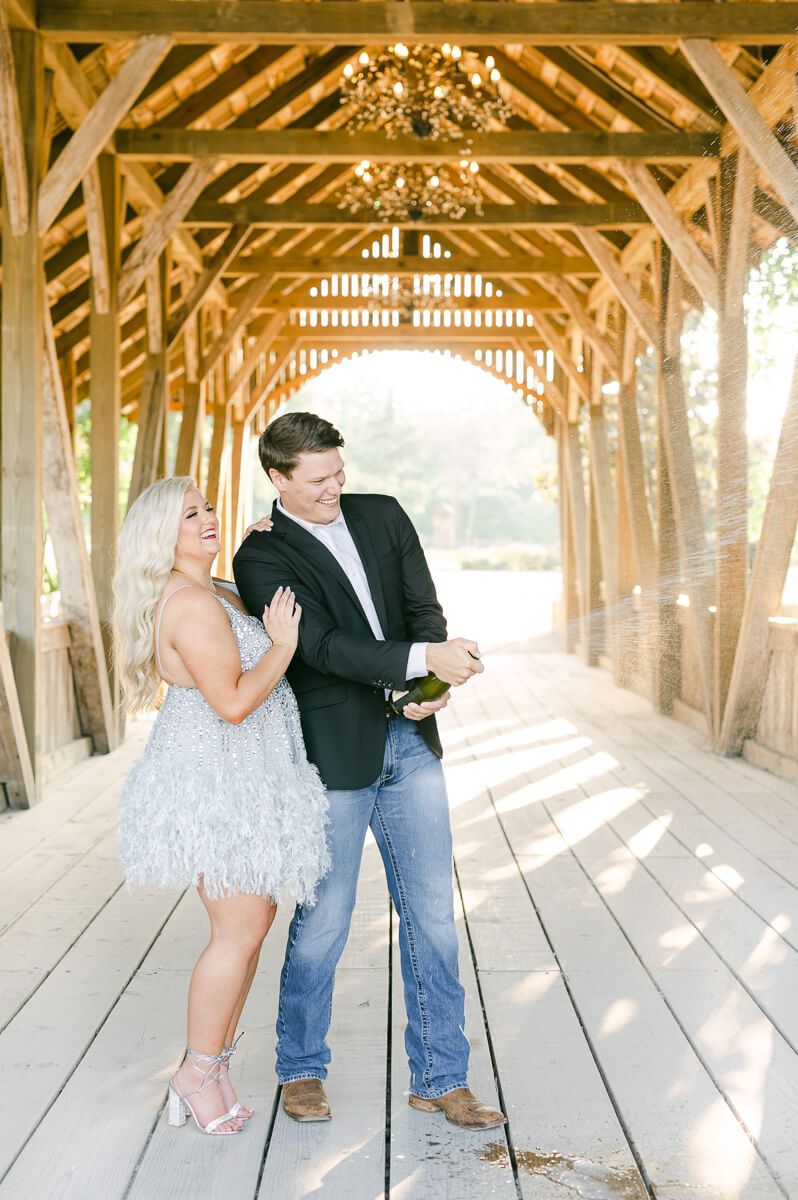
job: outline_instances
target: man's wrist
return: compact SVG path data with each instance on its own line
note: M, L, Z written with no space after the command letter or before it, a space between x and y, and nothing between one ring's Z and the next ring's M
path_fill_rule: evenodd
M428 673L429 669L427 662L427 653L428 643L424 642L418 642L411 645L408 658L406 679L411 679L422 678Z

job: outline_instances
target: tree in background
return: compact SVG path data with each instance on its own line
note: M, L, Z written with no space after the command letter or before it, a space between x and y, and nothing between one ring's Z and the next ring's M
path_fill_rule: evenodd
M482 546L509 543L554 547L558 536L556 505L539 491L535 480L541 466L556 462L556 449L533 413L520 402L513 390L474 366L433 352L377 352L334 366L299 389L284 411L311 410L331 421L344 434L348 489L359 492L381 492L396 495L422 534L431 539L439 512L450 505L456 545ZM259 470L255 474L254 513L270 507L274 493Z

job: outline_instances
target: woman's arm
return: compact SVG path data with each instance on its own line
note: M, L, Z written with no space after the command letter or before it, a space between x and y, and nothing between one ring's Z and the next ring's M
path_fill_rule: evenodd
M263 615L264 626L274 645L251 670L242 671L238 645L220 601L203 588L191 587L176 593L165 613L161 632L162 650L165 645L177 654L193 682L216 713L228 723L239 724L265 700L283 675L295 651L301 610L289 589L279 589Z

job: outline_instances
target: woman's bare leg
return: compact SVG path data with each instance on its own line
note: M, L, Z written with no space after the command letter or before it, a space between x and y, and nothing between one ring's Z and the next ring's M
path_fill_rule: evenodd
M201 1055L215 1056L221 1053L234 1014L239 1005L252 966L273 917L270 903L260 896L243 894L224 899L210 900L201 888L197 890L211 920L211 938L195 966L190 985L188 1003L188 1047ZM219 1083L190 1098L202 1125L228 1111ZM176 1086L182 1094L194 1091L202 1081L202 1074L188 1057L175 1075ZM233 1119L221 1128L239 1128L242 1121ZM218 1074L218 1067L214 1067L211 1078Z
M233 1045L239 1020L256 972L260 953L259 948L250 961L243 987L225 1036L225 1043L228 1047ZM223 1066L220 1084L228 1110L237 1102L236 1092L224 1066ZM277 911L277 904L271 901L267 927L267 933L272 924ZM244 1108L241 1114L247 1117L251 1116L253 1110Z

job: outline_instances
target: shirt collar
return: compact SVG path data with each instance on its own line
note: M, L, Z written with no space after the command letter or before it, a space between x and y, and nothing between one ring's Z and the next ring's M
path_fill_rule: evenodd
M316 537L325 530L330 530L334 528L347 528L342 512L339 513L332 523L315 523L307 521L291 513L284 507L280 496L278 496L276 503L278 510L285 516Z

